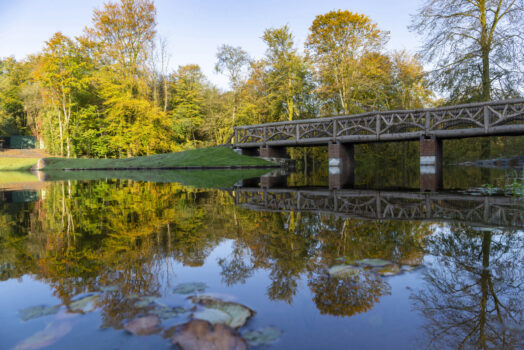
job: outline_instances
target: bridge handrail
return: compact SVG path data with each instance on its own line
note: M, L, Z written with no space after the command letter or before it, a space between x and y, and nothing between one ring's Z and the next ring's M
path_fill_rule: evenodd
M296 142L305 144L309 141L319 142L323 140L362 141L367 142L375 140L397 139L411 139L430 134L441 133L443 137L474 136L494 134L500 134L517 130L519 132L524 131L524 125L507 125L519 120L524 120L524 99L511 99L506 100L483 102L431 108L407 110L375 111L352 115L337 116L249 125L234 127L234 144L262 145L267 143L285 143ZM470 129L469 133L461 131ZM456 126L462 126L458 131Z
M299 124L305 124L315 122L338 120L350 118L353 119L363 118L372 116L405 113L438 112L466 108L471 108L488 106L499 105L524 103L524 98L522 99L514 99L502 100L485 102L462 104L458 105L418 109L402 110L374 111L356 114L313 118L289 121L271 122L270 123L254 124L239 126L235 126L234 129L244 129L257 127L270 126L292 125Z

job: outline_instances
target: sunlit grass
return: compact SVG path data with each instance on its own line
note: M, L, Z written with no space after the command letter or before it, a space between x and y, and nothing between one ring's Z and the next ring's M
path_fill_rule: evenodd
M82 159L48 158L45 159L45 170L76 169L129 169L150 168L189 167L238 167L261 166L270 166L274 164L259 158L257 158L240 155L236 153L229 147L212 147L192 150L176 153L162 154L150 156L126 158L124 159Z
M28 170L39 161L37 158L22 158L4 157L0 157L0 171L19 171Z

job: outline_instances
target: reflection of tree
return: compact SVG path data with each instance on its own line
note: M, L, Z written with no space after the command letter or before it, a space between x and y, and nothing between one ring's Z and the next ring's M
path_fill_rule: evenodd
M524 301L522 297L524 292L524 237L520 234L513 232L497 234L488 231L480 232L464 226L459 226L452 229L452 233L440 235L427 241L429 251L438 261L430 267L425 274L426 285L413 296L416 308L426 317L429 347L438 349L449 346L453 348L497 349L515 349L524 347L524 338L521 331L516 333L514 327L521 327L524 321Z
M389 293L390 288L388 284L370 271L363 271L358 275L348 278L335 278L330 276L324 269L321 273L316 275L309 280L309 285L312 291L315 295L313 299L321 314L328 314L336 316L349 316L370 310L382 295Z

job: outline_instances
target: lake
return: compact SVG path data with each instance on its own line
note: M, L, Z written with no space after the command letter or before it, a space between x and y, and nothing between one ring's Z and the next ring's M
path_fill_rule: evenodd
M235 344L236 348L269 349L524 349L524 199L510 193L504 195L483 184L503 182L510 176L507 170L452 167L445 169L444 190L434 193L418 191L417 172L401 171L396 175L357 169L355 188L335 191L327 188L327 172L264 175L275 179L271 188L260 188L260 169L246 173L226 171L198 172L56 173L35 185L0 191L0 349L157 349L174 347L177 341L183 349L204 348L205 340ZM193 319L208 320L194 327ZM225 323L232 327L211 326Z

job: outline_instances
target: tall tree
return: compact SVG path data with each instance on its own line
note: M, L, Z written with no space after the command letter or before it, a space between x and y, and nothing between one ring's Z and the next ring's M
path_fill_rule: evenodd
M250 56L240 47L235 47L225 44L219 47L216 57L217 57L217 62L215 66L215 70L220 73L223 73L227 75L232 92L232 125L235 125L238 100L238 96L245 80L245 72L250 62Z
M323 100L327 101L328 105L332 105L335 112L341 112L347 113L359 111L363 109L358 105L362 102L357 100L357 88L361 84L359 80L366 77L362 73L360 66L365 63L362 58L368 58L367 63L377 63L369 53L379 52L387 41L389 33L381 30L370 18L364 15L347 11L337 10L316 17L310 29L310 33L305 44L307 53L313 62L320 82L319 92Z
M307 111L308 102L310 98L313 87L311 76L305 61L298 53L294 45L294 39L288 27L285 26L281 28L268 29L264 32L263 39L267 46L265 62L267 66L266 76L267 98L271 108L272 119L277 120L282 119L280 115L285 114L286 118L291 121L298 116L304 116Z
M35 77L42 85L45 98L54 112L58 125L60 155L64 156L64 144L65 144L67 157L72 156L71 139L71 130L73 114L73 108L76 104L75 96L86 84L85 76L89 67L88 61L81 55L76 43L59 32L54 34L46 44L38 66L35 72Z
M412 20L411 28L426 37L421 53L426 60L434 64L433 79L443 92L449 92L452 100L459 101L472 101L476 100L487 101L494 97L503 97L515 95L519 90L522 94L524 73L524 0L427 0Z

